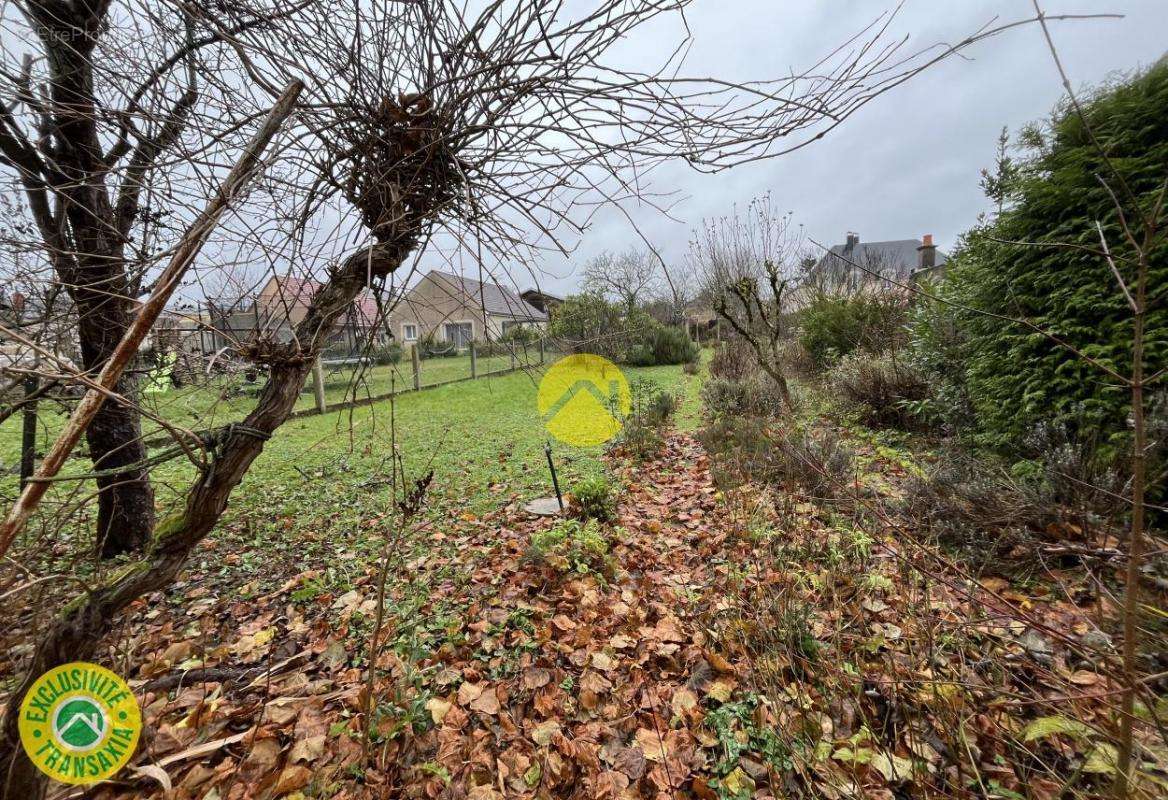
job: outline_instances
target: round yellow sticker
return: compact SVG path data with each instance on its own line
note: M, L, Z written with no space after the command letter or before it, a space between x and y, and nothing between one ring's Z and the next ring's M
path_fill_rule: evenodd
M34 764L53 779L70 784L88 784L109 778L124 766L133 754L141 731L140 711L136 699L126 683L118 675L100 666L84 662L74 662L51 669L36 680L25 696L21 705L18 727L23 747Z
M540 381L537 397L538 410L548 431L559 441L576 446L589 446L601 444L609 440L620 431L623 419L631 410L631 392L626 379L618 367L608 359L592 354L573 354L565 357L553 364Z

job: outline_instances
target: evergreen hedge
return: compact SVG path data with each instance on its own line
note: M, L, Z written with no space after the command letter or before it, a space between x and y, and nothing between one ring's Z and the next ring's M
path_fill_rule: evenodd
M1029 320L1124 376L1131 371L1132 314L1104 259L1094 253L1100 246L1096 220L1102 223L1119 268L1134 291L1134 249L1124 238L1116 206L1100 178L1123 197L1116 171L1138 199L1124 203L1126 219L1138 238L1146 233L1135 209L1151 210L1168 175L1168 64L1162 63L1122 83L1101 88L1081 102L1095 136L1108 154L1106 164L1074 108L1060 107L1045 126L1032 126L1022 134L1028 154L1007 188L1007 202L998 217L969 232L948 265L944 293L953 300L974 308ZM1038 422L1105 430L1113 438L1127 433L1130 408L1128 390L1097 368L1027 327L959 310L950 312L960 333L964 375L949 377L963 383L976 417L981 443L1014 450ZM1151 253L1146 360L1149 374L1163 367L1168 359L1168 239L1161 232Z

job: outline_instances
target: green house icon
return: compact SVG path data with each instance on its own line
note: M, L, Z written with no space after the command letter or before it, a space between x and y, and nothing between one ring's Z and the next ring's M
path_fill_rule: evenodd
M54 722L54 734L58 740L73 750L86 750L93 747L102 740L106 724L105 713L95 701L87 697L76 697L67 701L56 711Z

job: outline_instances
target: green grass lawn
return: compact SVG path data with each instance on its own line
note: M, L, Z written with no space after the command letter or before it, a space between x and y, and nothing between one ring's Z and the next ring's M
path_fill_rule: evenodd
M302 546L304 558L342 549L362 538L390 511L391 429L409 479L434 471L429 507L436 520L451 511L475 515L510 501L553 493L543 450L547 437L535 405L540 367L401 395L364 407L290 420L276 433L233 496L230 507L214 536L247 537L255 546L276 538ZM192 428L204 428L239 419L253 401L242 397L226 399L199 396L199 389L151 397L148 404L168 418ZM625 369L628 380L648 379L680 398L677 427L688 430L698 424L700 376L685 375L680 366ZM565 491L581 477L602 471L602 448L575 448L553 441L553 452ZM179 504L193 475L193 466L176 459L154 470L159 511ZM45 511L60 514L68 501L76 503L93 490L90 481L59 484L48 496ZM16 463L21 423L16 416L0 427L0 440L6 465ZM459 358L424 361L423 372L456 374ZM15 498L16 477L6 473L1 488L6 503ZM90 463L76 458L65 472L85 472ZM263 548L246 548L262 573ZM43 448L56 425L51 415L40 438Z
M193 430L203 430L240 419L254 407L256 393L263 382L246 383L239 375L204 386L189 386L160 393L145 393L139 402L149 418L143 420L143 430L148 439L165 434L164 429L148 416L158 417L169 423ZM407 359L397 365L372 365L358 370L345 365L325 369L325 398L328 405L380 396L395 391L407 391L413 387L412 365ZM420 382L423 387L471 377L469 354L455 357L421 360ZM19 458L21 422L18 416L9 419L0 429L0 463L6 466L18 463ZM40 403L38 442L47 442L59 432L66 418L61 409L49 403ZM477 358L477 374L481 376L509 371L512 363L508 355ZM315 407L311 377L302 389L296 406L298 410ZM534 351L517 357L517 366L538 366L539 353ZM556 357L549 355L549 362Z

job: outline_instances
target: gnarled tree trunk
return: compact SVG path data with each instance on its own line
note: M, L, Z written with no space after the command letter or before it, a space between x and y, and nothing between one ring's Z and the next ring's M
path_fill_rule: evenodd
M277 346L261 356L271 370L256 407L240 424L226 426L213 447L211 468L202 473L188 493L184 511L159 523L143 556L77 601L68 605L44 636L22 681L9 700L0 737L1 800L37 800L45 795L46 778L23 752L17 727L20 703L33 682L46 671L69 662L91 658L101 640L129 604L145 594L165 588L172 581L196 545L210 532L227 507L228 499L262 449L265 441L291 414L313 362L342 315L372 278L384 277L399 267L413 243L373 245L350 257L334 271L315 296L291 343Z
M25 181L32 209L57 276L75 301L83 367L96 372L107 359L129 326L133 288L124 250L136 215L146 164L176 137L192 100L193 88L184 94L156 138L142 141L114 204L106 181L111 168L98 132L99 115L94 94L93 52L104 23L108 3L80 4L45 2L29 5L49 68L46 132L50 133L54 158L45 161L9 142L7 146L29 162ZM154 494L145 469L138 468L99 477L97 547L104 556L140 549L147 541L154 524ZM137 409L107 402L86 433L95 470L106 470L140 462L147 456ZM128 398L136 399L135 380L128 376L116 388ZM60 203L55 213L43 194L46 183Z
M92 373L98 372L110 356L130 324L131 314L125 292L117 288L107 293L97 287L116 287L125 281L125 268L120 260L111 259L107 264L80 270L82 283L72 291L79 319L78 329L83 366ZM155 522L154 493L146 468L140 466L123 471L99 476L96 481L99 489L96 539L98 551L104 558L140 549L147 543ZM147 456L147 449L141 435L140 416L136 408L110 401L103 404L85 433L94 470L103 471L128 465L140 464ZM126 373L118 382L116 392L128 398L137 398L136 378Z

